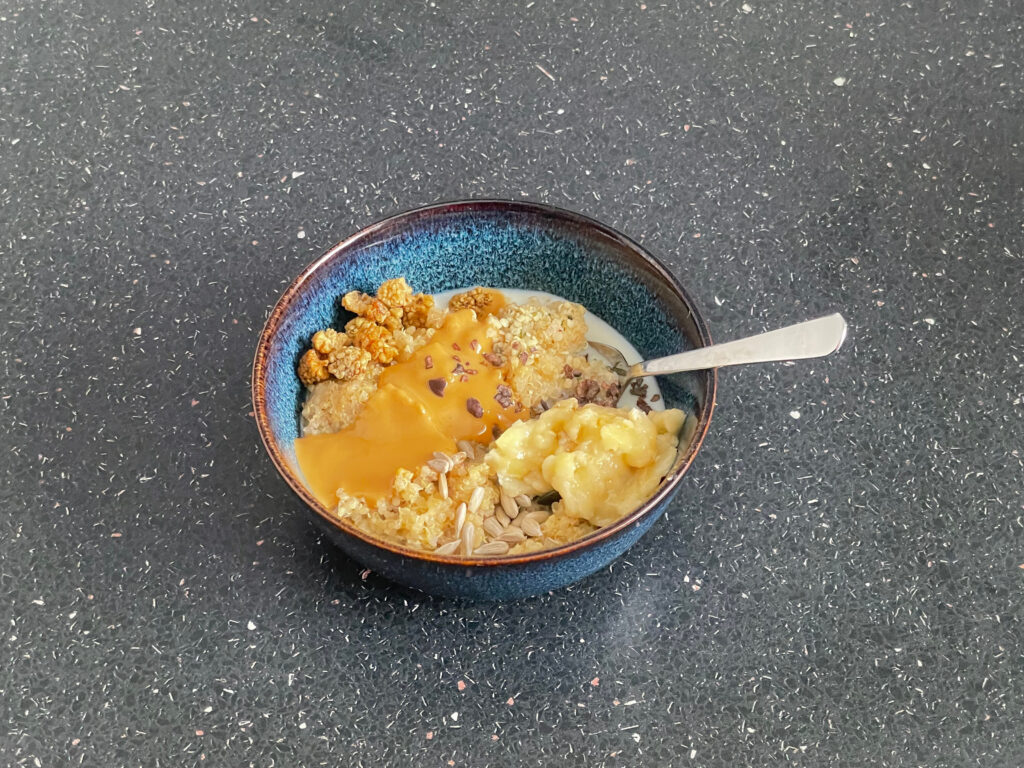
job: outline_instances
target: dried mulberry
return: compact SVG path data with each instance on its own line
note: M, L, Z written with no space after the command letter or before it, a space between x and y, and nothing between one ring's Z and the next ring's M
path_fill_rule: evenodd
M330 376L328 369L326 358L319 355L315 349L309 349L301 358L298 365L298 376L304 385L309 386L319 382L327 380Z
M453 296L449 302L449 310L452 311L468 308L479 310L483 309L492 303L493 299L493 295L485 289L479 286L473 288L468 291Z
M371 362L371 354L365 350L351 345L332 350L328 357L327 368L330 374L341 381L348 381L363 373L368 369Z
M346 332L353 345L365 350L370 354L373 359L382 364L389 364L396 359L398 351L393 342L392 333L386 328L362 317L358 317L348 322L346 326Z
M405 308L413 297L413 292L411 288L404 277L399 277L383 282L377 292L377 298L391 308Z
M434 308L434 301L433 297L427 294L415 294L404 308L404 322L406 326L423 327L428 327L433 314L431 310Z
M346 335L338 332L333 329L328 328L315 333L311 343L314 350L322 355L327 355L334 349L347 346L349 341Z

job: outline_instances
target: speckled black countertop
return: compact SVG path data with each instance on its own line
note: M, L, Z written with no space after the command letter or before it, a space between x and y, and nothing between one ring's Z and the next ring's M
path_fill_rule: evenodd
M1024 763L1024 677L1022 671L1024 304L1022 18L1013 0L807 3L515 3L511 10L445 3L26 2L0 2L0 263L3 462L0 466L0 764L7 766L765 766L1010 766ZM472 196L542 200L596 216L642 241L690 286L720 340L841 308L851 323L851 340L834 360L723 371L712 432L674 508L626 558L569 590L513 604L463 604L400 591L348 561L319 538L258 444L247 383L257 333L283 286L322 250L371 220L428 202Z

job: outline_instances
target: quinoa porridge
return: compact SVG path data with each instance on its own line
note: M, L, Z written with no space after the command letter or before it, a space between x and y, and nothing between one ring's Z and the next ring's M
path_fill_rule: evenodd
M449 296L415 293L402 277L383 282L375 296L353 291L342 298L344 307L357 315L340 331L325 329L315 333L297 369L306 391L295 455L310 488L320 501L363 531L402 545L439 554L487 556L530 552L565 544L619 519L647 500L674 463L680 438L691 430L682 411L664 408L657 390L636 381L633 407L616 407L622 395L619 376L601 357L588 353L586 311L581 305L554 297L478 287Z

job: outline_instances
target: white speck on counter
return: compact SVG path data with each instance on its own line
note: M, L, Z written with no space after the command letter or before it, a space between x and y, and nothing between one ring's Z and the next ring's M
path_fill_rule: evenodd
M799 419L801 416L801 414L799 410L794 410L789 413L791 418L795 419Z
M251 631L255 630L256 626L254 622L250 620L247 624L247 629Z
M842 76L838 76L832 81L835 86L842 87L847 83L847 78Z
M753 10L752 6L748 3L744 3L741 7L742 12L746 14L750 14Z
M297 234L297 238L300 239L305 239L307 233L303 230L299 230Z
M306 173L303 171L292 171L291 173L291 177L292 179L296 179L304 175Z
M459 717L459 713L457 711L452 713L450 717L453 722L457 722Z

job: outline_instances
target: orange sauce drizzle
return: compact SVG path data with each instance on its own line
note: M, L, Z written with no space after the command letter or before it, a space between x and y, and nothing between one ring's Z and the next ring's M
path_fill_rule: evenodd
M337 433L301 437L294 442L300 468L315 496L330 509L336 507L338 488L373 505L390 494L392 480L400 467L415 471L437 452L455 453L457 439L490 444L495 426L501 430L529 414L501 405L495 398L499 387L505 384L501 371L487 363L482 356L492 350L484 322L476 318L474 310L466 309L450 313L429 343L417 350L409 359L386 368L381 374L378 386L352 424Z

